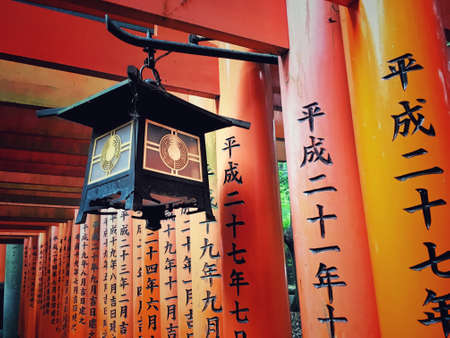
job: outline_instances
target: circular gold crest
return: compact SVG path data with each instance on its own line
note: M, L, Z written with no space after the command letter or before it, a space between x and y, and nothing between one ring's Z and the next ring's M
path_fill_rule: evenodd
M110 173L117 163L120 157L121 140L118 135L114 134L115 135L111 135L105 143L102 150L101 157L101 169L107 173Z
M161 138L160 145L160 156L163 162L170 168L176 170L182 170L187 166L188 162L188 149L185 143L177 136L173 134L166 134Z

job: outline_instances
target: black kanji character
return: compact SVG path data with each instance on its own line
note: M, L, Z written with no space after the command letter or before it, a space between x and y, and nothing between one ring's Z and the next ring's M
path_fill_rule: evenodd
M328 291L329 302L333 304L333 287L344 286L348 285L344 281L335 281L340 277L336 274L332 274L338 269L334 266L329 268L324 264L320 262L319 268L315 276L319 279L319 283L315 283L313 284L315 288L321 288L326 287Z
M307 146L304 146L304 157L300 167L302 167L307 163L316 162L320 160L323 163L327 165L332 165L333 163L330 155L329 153L326 159L324 156L325 148L321 147L322 144L324 139L322 138L317 138L317 140L314 136L310 136L311 141L311 145Z
M431 225L431 213L430 208L433 207L444 205L446 205L446 202L442 199L435 200L430 202L428 197L428 193L427 189L419 188L415 191L419 192L421 200L421 204L403 209L410 214L419 210L422 210L426 227L428 231Z
M321 108L319 107L317 102L313 102L313 103L303 106L302 108L307 109L302 111L303 114L307 116L298 119L299 122L308 121L310 131L313 132L314 130L314 118L317 117L325 115L325 113L321 112Z
M243 183L242 176L239 175L239 171L237 170L238 166L238 163L234 163L231 161L228 162L229 168L225 170L224 180L223 184L228 183L235 181L239 184L241 184Z
M335 317L334 314L334 308L330 305L327 304L327 308L329 316L330 317L322 318L318 318L319 322L324 323L329 323L330 325L330 336L331 338L335 338L335 322L346 322L348 321L347 318L343 317Z
M415 126L411 134L415 134L419 130L426 135L431 136L435 136L435 132L434 128L432 124L427 128L423 127L423 123L425 119L424 115L417 113L417 117L413 114L424 107L421 105L417 105L410 109L410 101L400 101L399 104L403 106L404 112L400 114L396 115L390 115L394 119L394 123L393 142L399 133L405 138L409 133L411 122ZM426 100L422 99L416 99L420 103L426 103ZM403 129L400 131L401 127Z
M435 292L429 289L426 289L427 293L427 296L423 305L424 306L430 303L438 304L438 306L432 308L433 311L440 314L440 316L435 316L435 314L431 312L423 312L427 315L427 319L419 320L420 323L427 326L432 324L441 323L445 337L448 337L450 333L450 314L449 316L450 304L447 302L450 301L450 293L443 296L437 297Z
M216 296L214 295L212 296L210 290L206 290L206 297L202 299L204 303L204 305L202 309L202 313L203 312L207 309L209 304L211 304L211 310L216 313L218 313L222 312L222 306L219 307L221 308L216 308L215 304L216 300Z
M401 81L402 87L405 92L408 84L407 72L419 70L423 69L422 65L416 64L416 60L412 58L413 54L407 53L403 55L388 61L387 62L395 65L389 65L389 70L390 68L391 73L384 76L383 79L387 80L395 76L399 76ZM406 59L409 62L406 65Z
M429 242L422 243L427 247L428 254L429 256L429 260L423 262L413 266L409 268L416 271L420 271L429 266L430 266L433 273L438 276L444 278L450 278L450 271L439 271L438 264L445 261L450 260L450 251L446 251L446 252L436 257L436 244Z
M229 156L229 158L231 158L232 152L232 148L236 147L240 147L240 144L237 143L236 140L235 136L231 136L231 137L226 138L225 147L221 149L224 151L228 150Z

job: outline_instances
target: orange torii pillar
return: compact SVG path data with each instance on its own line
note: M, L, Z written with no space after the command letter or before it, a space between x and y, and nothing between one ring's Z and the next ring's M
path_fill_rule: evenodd
M241 119L251 122L251 129L247 130L233 127L219 131L216 136L217 148L218 193L219 211L218 219L222 232L223 254L222 266L223 280L223 303L224 337L231 338L260 337L289 337L291 332L286 277L285 273L280 201L274 143L271 79L268 67L260 64L220 59L219 63L220 81L220 115ZM213 263L203 268L203 277L208 279L220 277Z
M287 0L290 43L289 53L281 59L280 80L292 216L292 224L295 248L302 328L305 337L379 337L378 321L372 274L356 156L346 75L344 53L337 9L331 2L312 0Z
M422 1L360 0L355 8L341 8L341 18L348 71L357 152L372 261L381 333L382 337L447 337L450 333L448 314L450 285L450 175L450 158L448 154L450 143L450 121L448 97L448 74L442 25L438 16L437 1Z

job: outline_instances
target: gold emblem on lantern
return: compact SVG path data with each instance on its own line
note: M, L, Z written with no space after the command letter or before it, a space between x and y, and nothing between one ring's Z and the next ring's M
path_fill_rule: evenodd
M103 171L109 174L114 167L117 163L120 157L121 143L121 138L116 134L112 134L105 143L102 150L101 157L101 167Z
M143 169L181 178L188 179L201 182L203 178L202 173L202 163L200 147L200 137L190 134L150 120L146 120L145 139L143 165Z
M188 149L185 143L177 136L173 134L166 134L161 138L160 145L160 156L163 162L170 168L176 170L181 170L185 168L189 162L188 157Z
M91 160L89 176L89 184L94 183L113 176L123 172L129 170L131 161L131 155L133 127L133 122L129 122L112 130L96 138L94 144L91 156Z

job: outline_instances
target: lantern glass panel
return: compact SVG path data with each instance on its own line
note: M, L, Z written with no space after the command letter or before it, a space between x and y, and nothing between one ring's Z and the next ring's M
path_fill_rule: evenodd
M145 138L145 143L143 167L144 169L169 175L201 182L202 176L200 150L200 141L199 137L146 119Z
M97 182L123 172L129 170L131 157L131 144L133 129L133 122L131 121L96 138L94 142L93 157L92 155L89 178L89 184Z

